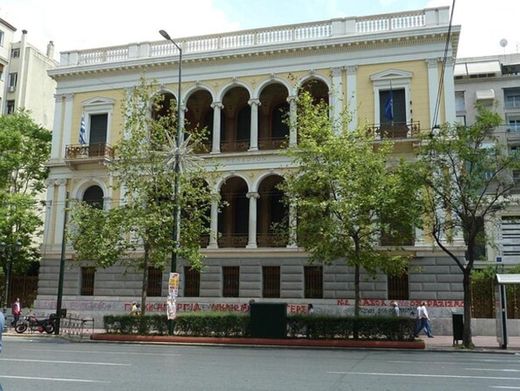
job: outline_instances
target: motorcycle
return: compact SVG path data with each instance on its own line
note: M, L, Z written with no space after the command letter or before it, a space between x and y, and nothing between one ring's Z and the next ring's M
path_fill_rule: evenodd
M25 332L29 328L32 332L37 331L41 333L45 332L49 334L53 333L55 329L55 320L51 317L41 320L37 319L34 315L25 316L23 321L17 323L15 327L15 331L20 334Z

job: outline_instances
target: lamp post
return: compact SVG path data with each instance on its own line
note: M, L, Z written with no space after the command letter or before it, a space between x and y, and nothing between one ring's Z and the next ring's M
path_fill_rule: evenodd
M179 180L180 168L180 156L181 134L182 130L181 125L181 93L182 71L182 49L170 36L165 30L160 30L159 32L161 36L172 43L179 50L178 75L177 113L177 129L175 150L174 169L175 176L174 179L174 203L173 222L172 237L174 244L174 248L171 255L171 271L172 273L176 272L177 266L177 255L180 244L180 204L179 200L180 186ZM170 335L173 335L173 318L168 321L168 331Z

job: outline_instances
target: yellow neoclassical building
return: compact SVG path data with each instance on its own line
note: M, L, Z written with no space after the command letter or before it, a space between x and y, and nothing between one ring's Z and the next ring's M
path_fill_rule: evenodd
M433 125L456 119L453 70L460 28L453 25L449 36L449 7L441 7L399 13L335 19L295 25L275 26L260 29L175 39L183 49L181 97L177 96L179 53L175 46L167 40L61 53L60 66L48 73L58 82L48 185L43 255L36 308L49 311L55 308L58 267L61 253L66 197L102 203L104 208L111 208L125 196L111 186L114 182L106 167L114 156L112 147L122 136L122 106L130 89L137 84L141 75L161 85L157 92L167 99L180 100L186 134L192 126L208 127L209 135L200 155L208 166L217 167L218 176L209 186L227 203L220 211L215 203L211 209L211 236L200 239L206 258L202 272L192 271L182 263L177 266L181 276L179 310L203 308L245 310L250 299L287 302L291 312L302 311L310 301L320 311L343 313L349 311L353 294L353 272L341 262L330 265L308 265L307 256L294 237L295 211L279 202L283 196L278 187L292 163L282 149L298 143L295 127L285 124L283 113L289 114L291 124L296 124L296 99L301 88L330 104L333 117L346 108L354 114L350 127L366 126L373 131L374 139L391 138L395 143L396 153L413 158L419 132L430 130ZM402 300L403 306L414 306L414 300L428 299L441 312L461 305L461 281L457 267L440 252L434 251L419 229L405 248L414 254L413 265L418 266L399 278L380 275L375 279L363 278L361 293L367 308L384 306L389 299ZM74 261L72 249L67 248L63 306L75 313L99 316L129 310L129 304L139 296L141 284L139 274L123 268L95 269L87 262ZM151 269L148 287L150 311L163 311L167 288L167 271ZM272 233L272 225L284 218L291 222L287 241L282 242ZM392 91L395 114L391 123L385 116L384 105ZM82 118L85 124L85 145L79 142Z

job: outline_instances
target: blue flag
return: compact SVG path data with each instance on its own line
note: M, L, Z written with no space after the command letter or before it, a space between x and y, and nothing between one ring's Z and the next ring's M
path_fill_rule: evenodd
M385 119L389 121L393 121L394 117L393 106L393 90L390 90L390 92L384 106L384 115Z
M79 135L79 144L81 145L85 145L86 143L86 127L85 122L84 115L82 115L81 119Z

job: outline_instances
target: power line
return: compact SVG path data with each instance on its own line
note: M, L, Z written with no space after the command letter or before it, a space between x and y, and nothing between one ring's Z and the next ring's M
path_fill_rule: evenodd
M437 123L440 107L442 90L443 88L445 71L449 46L451 35L453 17L455 6L455 1L457 0L452 0L452 4L450 17L447 36L445 46L443 58L441 68L441 73L438 87L436 103L434 114L431 125L432 129L439 125Z

